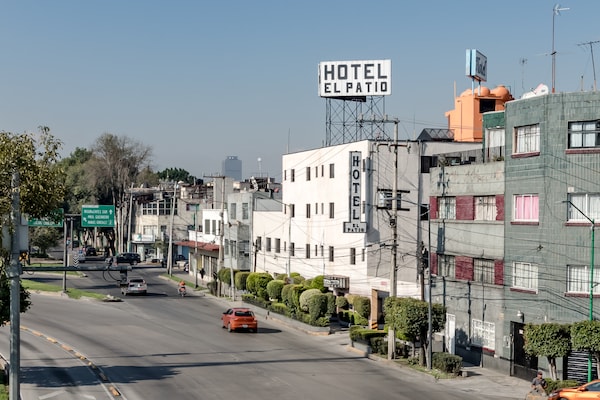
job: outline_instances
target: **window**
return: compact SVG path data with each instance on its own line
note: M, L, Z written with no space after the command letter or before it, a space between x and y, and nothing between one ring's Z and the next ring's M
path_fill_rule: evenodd
M590 290L590 271L588 266L584 265L567 265L567 292L574 293L582 293L589 294ZM600 294L600 279L595 273L594 278L593 294Z
M275 241L275 253L280 253L281 249L281 243L279 238L276 238Z
M290 214L289 217L291 218L295 217L295 206L296 205L292 204L287 205L289 206L289 210Z
M295 256L295 243L291 242L290 241L290 246L289 250L290 252L290 256Z
M329 246L329 261L332 262L334 261L334 248L333 246Z
M525 195L514 195L514 221L537 222L539 217L539 200L538 195L527 194Z
M474 345L482 347L491 350L495 350L495 323L491 322L484 321L476 319L473 319L473 333L472 342Z
M217 232L217 221L215 220L210 221L212 222L212 230L213 234L220 234L220 232Z
M448 255L440 255L438 258L438 275L451 278L455 278L455 257Z
M308 259L310 259L310 244L306 244L305 251L307 260Z
M268 237L266 239L266 252L271 252L271 239L272 238Z
M321 177L325 176L324 175L324 165L321 165Z
M229 253L229 241L230 240L226 239L224 241L224 255L228 255Z
M600 194L569 194L569 200L575 207L574 207L570 204L568 204L568 221L589 222L589 220L583 215L585 214L591 219L596 220L600 220ZM576 207L583 212L583 214L576 209Z
M243 220L247 220L249 216L249 208L248 203L242 203L242 218Z
M534 264L522 262L513 262L513 273L512 286L516 288L531 290L537 291L538 287L538 266Z
M439 197L438 200L438 219L456 219L456 197Z
M322 245L321 244L320 249L321 256L323 259L324 255L324 246Z
M314 169L314 173L316 179L318 176L318 166L315 166Z
M474 259L474 281L479 282L491 284L495 284L494 273L494 260L478 259Z
M284 178L283 179L284 181L287 180L287 170L284 170Z
M568 148L591 148L600 147L600 120L595 120L597 121L573 122L569 123L568 134Z
M306 180L309 181L311 180L311 167L306 167Z
M306 218L310 218L311 216L311 206L310 204L306 204Z
M256 247L258 251L261 251L262 249L262 238L261 236L257 236L256 241Z
M364 262L365 260L366 253L366 249L364 248L362 248L361 261Z
M329 176L330 178L334 178L334 164L332 163L333 164L329 164Z
M515 128L515 153L525 153L540 152L540 128L538 123L534 125L524 126Z
M233 220L235 220L237 217L236 218L237 204L235 203L231 203L229 209L229 217Z
M318 203L315 203L314 212L316 216L318 213Z
M205 229L204 230L206 234L210 234L213 233L210 229L210 220L208 219L207 218L204 222Z
M495 221L497 212L496 209L496 196L477 196L475 199L475 220Z
M334 219L335 215L334 204L333 202L331 203L329 203L329 217L330 219Z
M351 265L355 265L356 263L356 249L354 248L350 248L350 263Z
M296 170L292 169L290 171L290 180L291 182L295 182L295 171Z

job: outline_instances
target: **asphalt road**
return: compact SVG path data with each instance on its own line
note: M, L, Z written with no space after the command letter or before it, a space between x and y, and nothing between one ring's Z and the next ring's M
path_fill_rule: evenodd
M148 282L148 296L127 296L123 302L103 302L33 294L33 307L20 318L22 326L56 339L97 366L107 377L105 384L87 382L80 385L81 377L65 378L63 384L48 385L44 379L29 382L22 378L22 385L34 390L30 399L73 399L65 394L57 394L62 388L85 387L91 392L79 392L80 398L111 398L111 391L102 396L108 386L118 390L119 398L127 400L202 399L260 399L271 398L295 400L340 398L349 399L423 399L468 400L478 398L459 390L436 385L418 373L387 368L346 350L346 344L330 336L312 336L260 319L258 333L229 333L220 326L220 315L230 304L211 297L177 297L175 284L159 277L164 268L134 267L132 274L143 276ZM22 353L22 371L35 370L40 374L53 373L60 381L60 370L84 370L80 364L72 364L73 353L46 353L45 345L36 343L48 340L23 331L21 348L29 346L37 348L30 354ZM85 277L68 277L67 286L83 288L122 297L115 280L100 272L94 272ZM62 282L62 276L49 277L45 274L28 278ZM4 338L0 343L0 350L6 355ZM8 328L1 328L2 338L8 333Z

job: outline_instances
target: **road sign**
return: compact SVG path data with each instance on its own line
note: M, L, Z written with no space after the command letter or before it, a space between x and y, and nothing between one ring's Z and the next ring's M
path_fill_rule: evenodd
M83 205L81 212L81 227L115 227L115 207L112 205Z
M60 216L59 222L54 222L51 217L36 219L28 219L28 226L33 227L63 227L64 219L64 209L61 208L54 211Z

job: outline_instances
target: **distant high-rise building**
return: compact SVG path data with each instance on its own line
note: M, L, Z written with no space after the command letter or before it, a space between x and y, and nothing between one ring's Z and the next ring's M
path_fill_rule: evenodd
M233 178L237 181L242 181L242 161L236 156L228 156L222 163L222 175Z

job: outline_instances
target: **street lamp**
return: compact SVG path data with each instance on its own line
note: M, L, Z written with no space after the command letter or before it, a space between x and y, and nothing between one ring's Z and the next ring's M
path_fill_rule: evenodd
M167 265L169 276L172 276L172 272L173 248L172 250L173 242L173 230L175 211L175 204L177 200L177 191L179 184L185 182L179 181L181 182L174 182L173 191L173 195L171 205L171 210L169 230L169 240L167 261Z
M566 200L562 203L567 203L574 208L584 217L591 223L591 247L590 266L589 289L589 321L593 321L593 300L594 278L594 258L595 236L595 220L589 217L569 200ZM592 364L591 351L588 356L588 382L592 380Z

